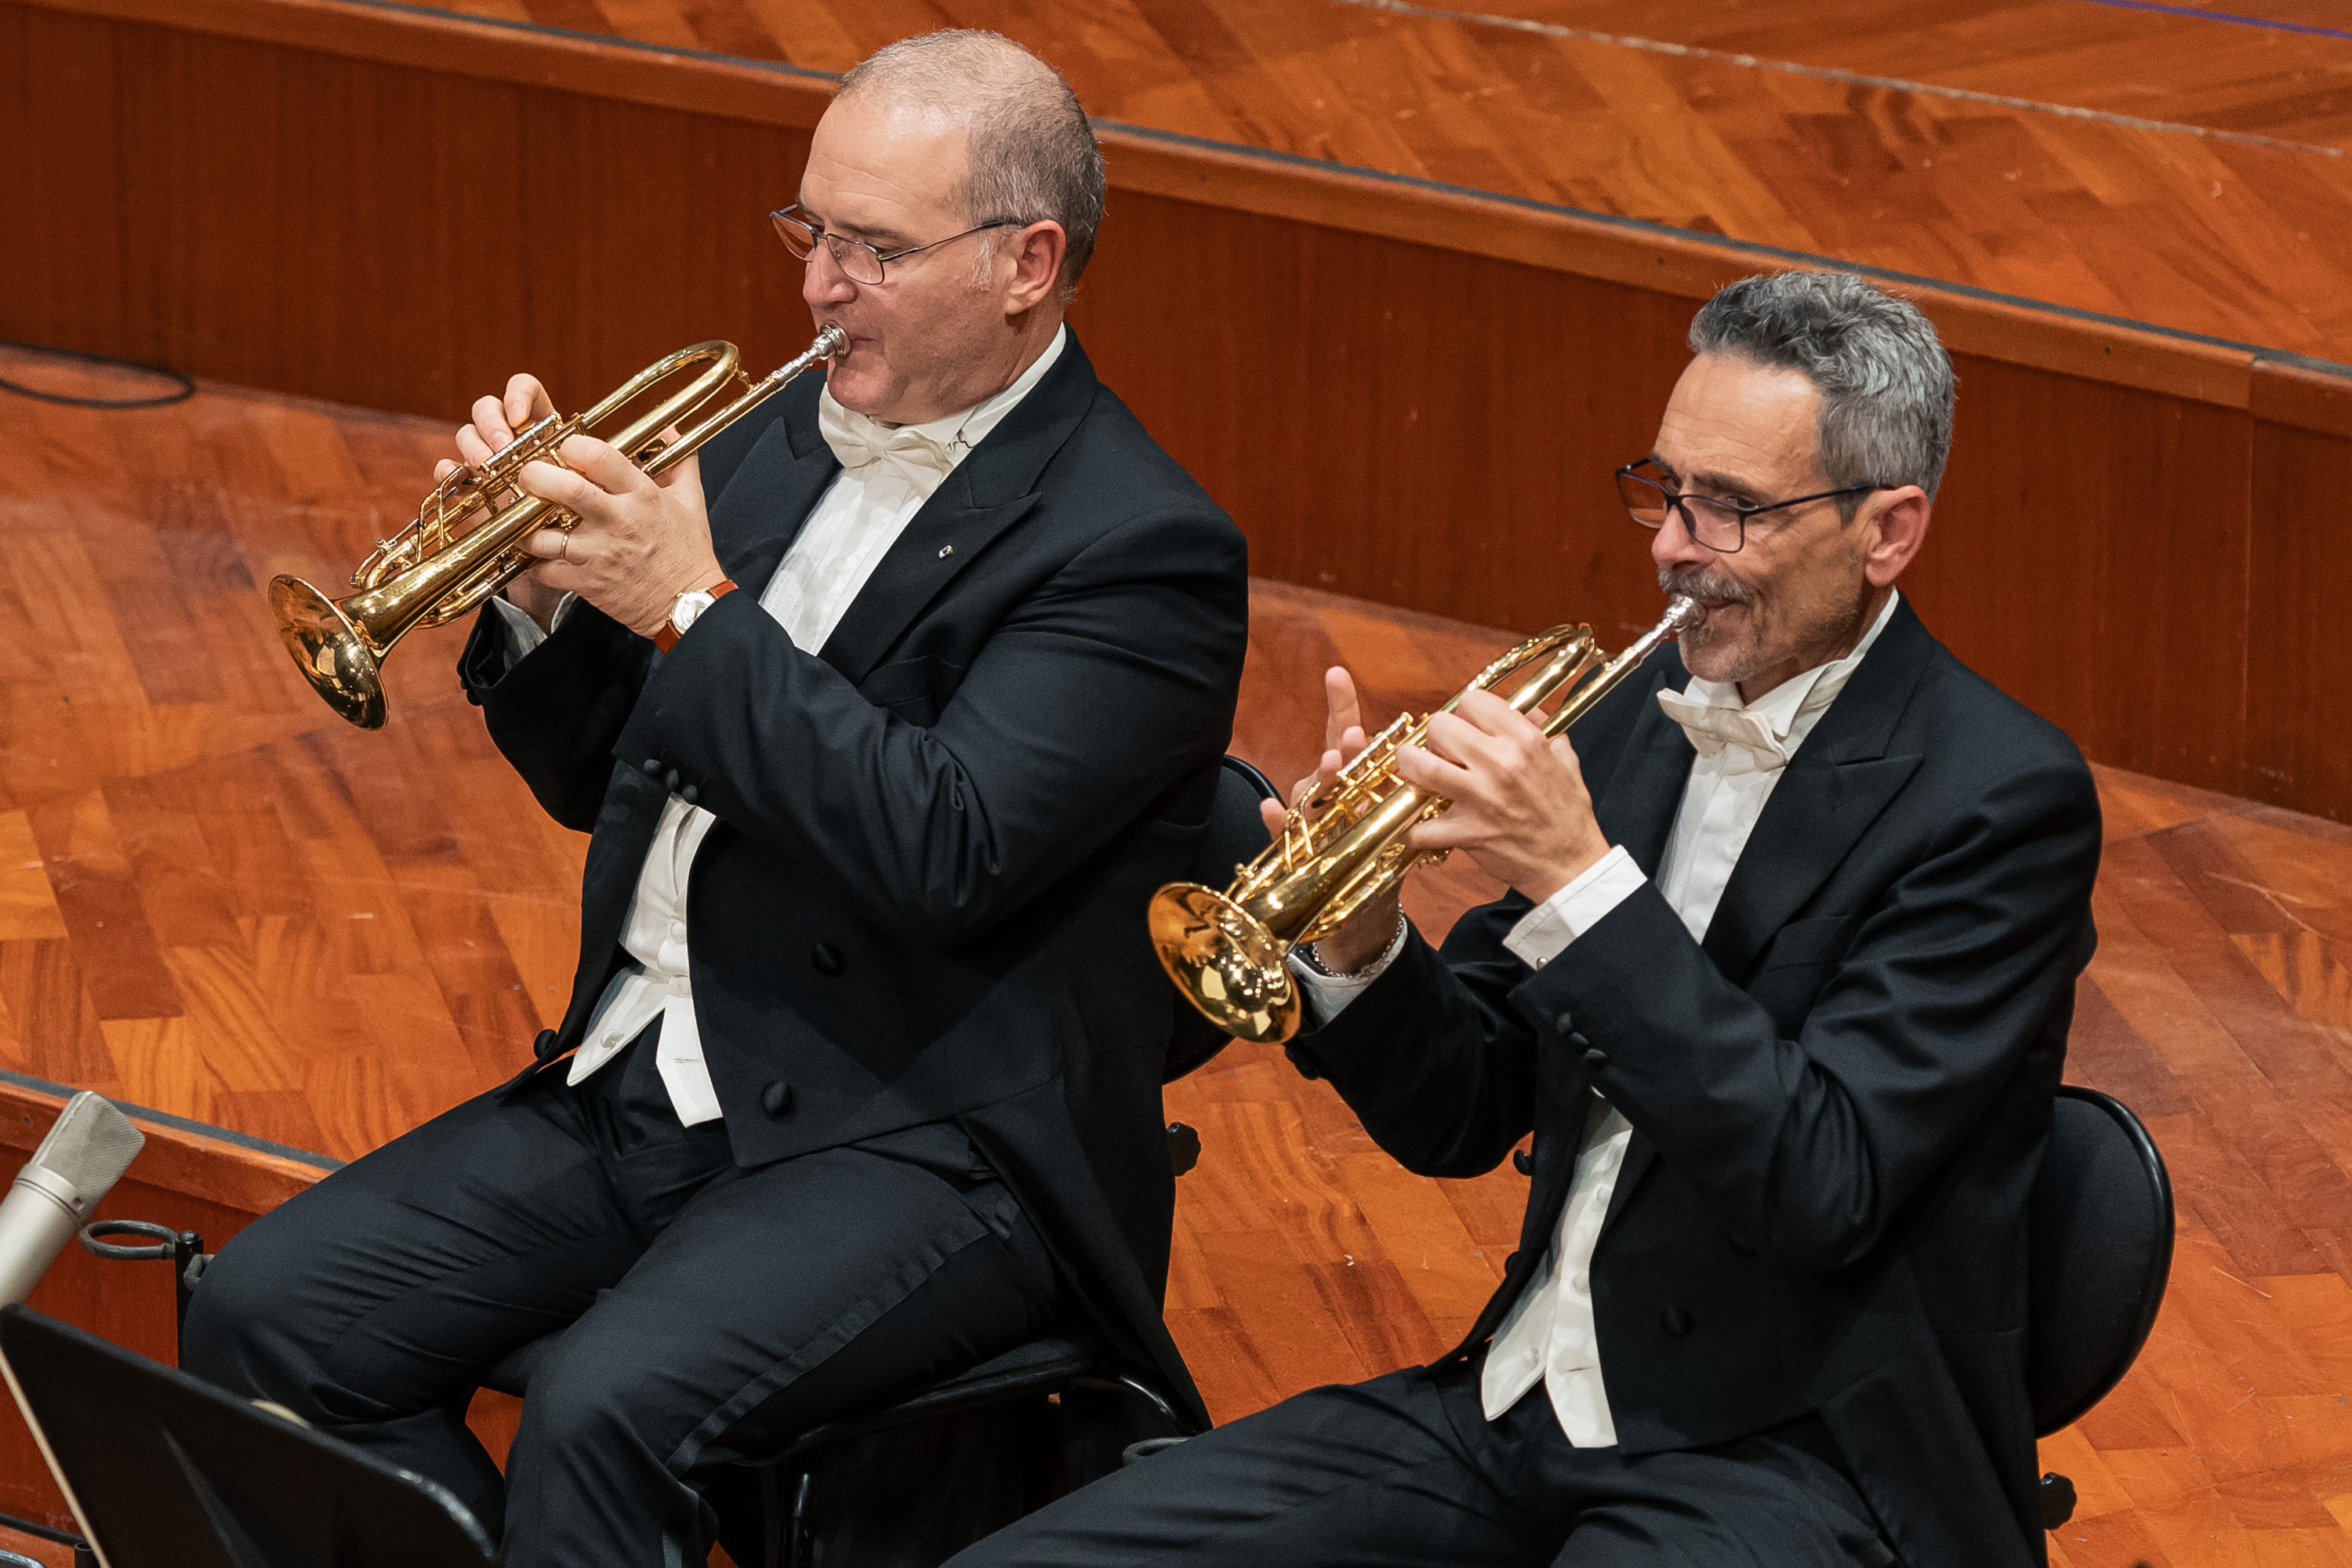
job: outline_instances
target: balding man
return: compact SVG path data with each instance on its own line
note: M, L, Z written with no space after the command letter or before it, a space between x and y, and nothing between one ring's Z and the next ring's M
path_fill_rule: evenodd
M950 31L893 45L853 71L818 127L796 201L772 219L803 275L810 316L849 335L822 389L809 377L656 484L586 437L521 479L583 519L531 544L545 562L484 615L460 664L494 740L557 821L588 833L581 959L568 1011L520 1078L403 1136L258 1222L221 1254L187 1325L187 1364L448 1486L499 1533L510 1568L703 1561L701 1478L746 1447L888 1397L1086 1310L1129 1360L1198 1405L1159 1321L1172 1196L1158 1084L1174 1012L1146 940L1145 900L1187 865L1229 733L1246 637L1245 547L1236 530L1096 378L1062 314L1094 243L1104 180L1085 113L1052 68L993 35ZM466 1399L488 1365L552 1331L567 1331L533 1377L504 1479L464 1425ZM459 456L477 459L549 406L538 382L520 376L458 435Z

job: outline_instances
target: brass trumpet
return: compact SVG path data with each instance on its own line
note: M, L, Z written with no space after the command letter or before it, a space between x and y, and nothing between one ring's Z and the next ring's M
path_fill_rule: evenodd
M1410 848L1403 841L1409 831L1452 804L1405 784L1394 771L1398 747L1425 743L1430 717L1406 713L1383 729L1341 770L1331 791L1293 807L1276 839L1222 891L1181 881L1161 887L1150 905L1150 936L1161 964L1186 998L1215 1025L1240 1038L1261 1042L1286 1041L1298 1028L1300 1000L1286 961L1294 947L1328 936L1370 902L1393 889L1419 864L1442 860L1449 851ZM1559 705L1541 728L1547 736L1559 735L1638 667L1660 644L1701 622L1705 609L1687 596L1675 595L1661 622L1614 658L1601 663L1594 633L1585 625L1558 626L1529 639L1496 659L1438 711L1451 711L1469 691L1487 689L1535 665L1507 700L1523 715L1560 696Z
M776 394L810 367L847 350L847 334L828 322L806 351L755 383L741 371L736 345L716 340L689 346L652 363L584 413L541 418L480 464L456 468L425 500L415 521L376 547L352 574L353 595L336 602L299 577L278 575L269 587L280 639L311 686L341 717L364 729L381 728L387 715L380 667L392 647L411 629L445 624L475 609L534 562L524 542L539 528L571 529L577 515L521 491L517 481L522 466L533 460L558 462L561 444L573 434L593 433L667 380L698 364L706 368L609 439L647 475L658 475ZM741 389L735 399L671 441L660 434L698 414L730 387Z

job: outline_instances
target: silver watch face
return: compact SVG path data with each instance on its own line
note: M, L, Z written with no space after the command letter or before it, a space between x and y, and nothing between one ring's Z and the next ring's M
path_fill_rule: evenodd
M715 602L712 595L698 591L691 591L680 595L677 601L670 618L673 629L681 635L688 631L698 617Z

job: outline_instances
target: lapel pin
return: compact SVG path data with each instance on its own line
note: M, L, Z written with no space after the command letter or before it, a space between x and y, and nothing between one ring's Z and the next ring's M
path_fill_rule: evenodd
M944 559L951 555L954 548L952 544L942 545L939 552L939 558Z

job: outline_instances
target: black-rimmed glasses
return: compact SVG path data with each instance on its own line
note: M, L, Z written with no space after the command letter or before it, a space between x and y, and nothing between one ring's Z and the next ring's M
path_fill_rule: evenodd
M877 251L872 245L831 233L811 219L797 203L770 214L772 224L788 250L798 259L808 260L821 241L830 252L835 263L851 281L866 285L880 284L885 279L885 264L927 251L986 229L1022 225L1024 220L1011 218L993 219L941 239L886 253Z
M1738 552L1744 545L1748 522L1760 516L1822 500L1866 493L1889 487L1868 482L1769 503L1750 505L1675 490L1657 471L1653 461L1646 459L1621 467L1614 475L1626 512L1641 526L1654 531L1663 527L1669 513L1679 513L1685 529L1699 544L1721 553Z

